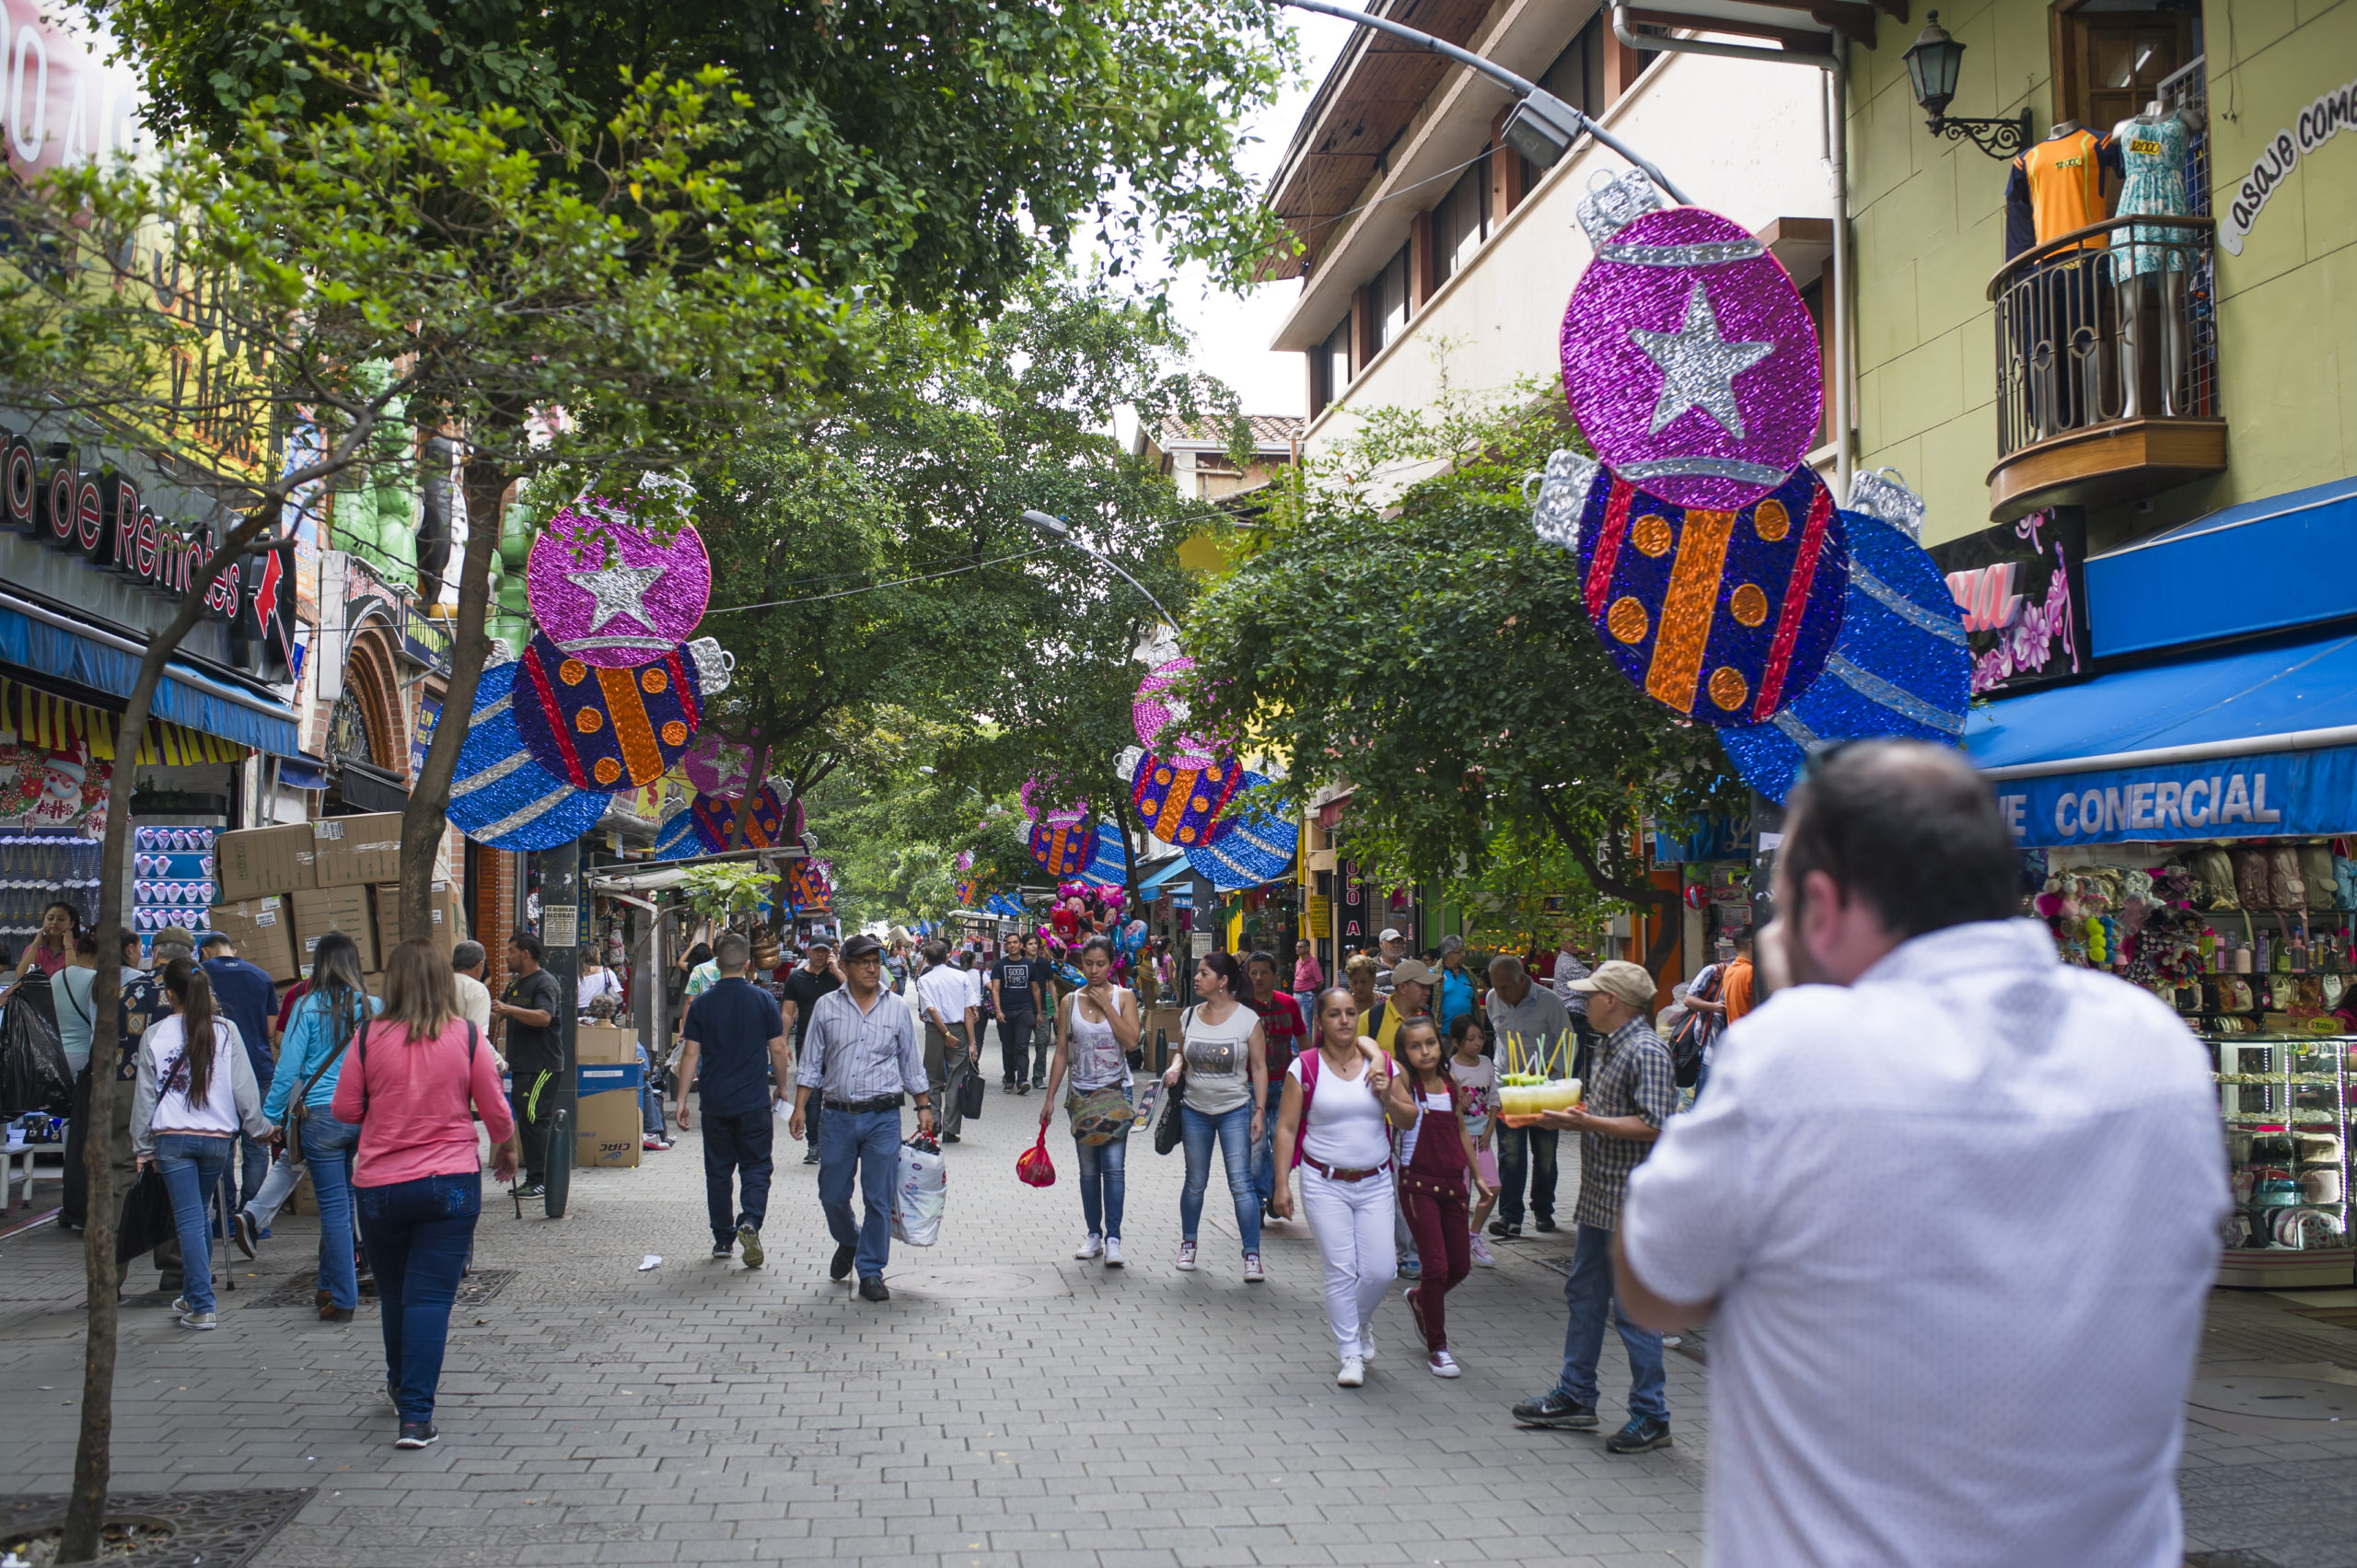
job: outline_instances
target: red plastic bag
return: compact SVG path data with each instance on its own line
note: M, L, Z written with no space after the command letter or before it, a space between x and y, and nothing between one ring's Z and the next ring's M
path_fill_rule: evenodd
M1039 1140L1034 1145L1018 1156L1016 1162L1016 1173L1020 1180L1031 1186L1043 1188L1053 1185L1056 1178L1051 1160L1046 1148L1047 1126L1043 1122Z

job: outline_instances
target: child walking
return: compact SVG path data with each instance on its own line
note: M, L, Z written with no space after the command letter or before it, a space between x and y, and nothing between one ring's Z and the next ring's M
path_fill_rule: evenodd
M1459 1091L1446 1066L1439 1030L1427 1016L1403 1022L1398 1039L1402 1068L1388 1088L1389 1120L1405 1129L1400 1134L1399 1201L1424 1266L1419 1283L1408 1292L1408 1300L1425 1342L1429 1369L1436 1377L1454 1378L1462 1373L1447 1349L1444 1304L1446 1292L1464 1280L1471 1268L1468 1180L1476 1162L1473 1140L1459 1109ZM1495 1183L1484 1183L1484 1193L1495 1194Z
M1496 1062L1488 1055L1484 1024L1478 1012L1468 1012L1453 1021L1448 1031L1453 1051L1448 1063L1449 1074L1460 1091L1465 1123L1473 1139L1474 1165L1468 1182L1479 1194L1470 1215L1470 1255L1476 1266L1496 1267L1496 1260L1480 1234L1495 1204L1500 1179L1493 1144L1498 1076Z

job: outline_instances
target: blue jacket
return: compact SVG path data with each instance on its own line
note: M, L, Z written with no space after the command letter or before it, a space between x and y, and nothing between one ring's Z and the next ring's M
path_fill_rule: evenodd
M308 1110L326 1112L333 1098L341 1070L349 1052L320 1073L320 1067L334 1052L339 1042L331 1009L323 994L309 991L297 1000L281 1041L279 1070L273 1079L263 1105L263 1114L273 1124L284 1121L294 1090L317 1072L320 1075L305 1100ZM367 996L367 1011L371 1016L382 1012L382 1001Z

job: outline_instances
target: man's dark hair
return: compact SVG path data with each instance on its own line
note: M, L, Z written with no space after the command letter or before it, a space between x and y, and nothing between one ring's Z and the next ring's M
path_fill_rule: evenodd
M751 949L750 943L741 935L732 932L720 935L714 942L714 959L724 973L742 968L749 959Z
M511 937L511 945L528 955L536 965L543 963L545 950L542 941L536 934L525 929L517 929Z
M1256 950L1251 953L1247 960L1247 968L1254 964L1264 964L1274 973L1280 972L1277 959L1272 952L1266 950Z
M1962 923L2011 917L2019 908L2018 851L1988 786L1956 751L1910 741L1872 741L1844 746L1819 755L1791 796L1781 855L1796 902L1806 874L1821 870L1851 895L1866 900L1889 931L1905 938Z
M947 948L946 944L935 941L926 945L923 951L923 958L928 965L936 967L945 963L947 958Z

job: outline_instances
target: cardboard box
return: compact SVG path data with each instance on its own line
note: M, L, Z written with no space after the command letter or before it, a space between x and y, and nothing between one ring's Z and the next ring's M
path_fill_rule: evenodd
M313 824L300 823L284 826L244 830L220 834L214 842L218 896L224 903L241 902L273 894L311 889L317 885L314 880L315 852Z
M216 905L210 912L212 929L229 935L238 956L263 969L274 981L287 982L299 977L295 930L283 895L273 895L239 902Z
M368 887L355 886L316 889L289 894L301 962L308 972L320 937L331 931L350 935L359 949L360 965L365 972L380 969Z
M312 885L320 888L357 886L400 880L401 819L400 812L320 819L310 825L316 855Z
M462 901L447 882L436 880L429 890L429 913L432 941L447 957L458 942L467 937ZM401 921L401 886L398 882L377 884L375 888L378 951L388 954L406 937Z
M639 1092L643 1080L633 1028L583 1024L576 1027L576 1081L577 1112L575 1161L576 1167L635 1168L641 1162L643 1126Z

